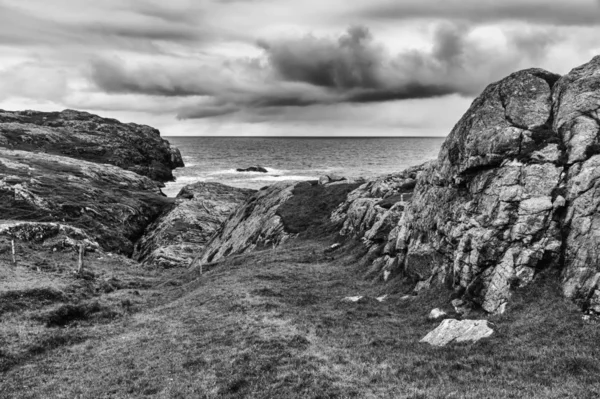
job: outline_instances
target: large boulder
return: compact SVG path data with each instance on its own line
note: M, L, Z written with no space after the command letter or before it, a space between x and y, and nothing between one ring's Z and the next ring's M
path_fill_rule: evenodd
M531 283L541 271L552 268L561 270L565 295L576 300L583 307L600 312L600 250L600 219L597 215L600 199L600 60L599 56L589 63L572 71L563 77L538 69L520 71L486 88L454 128L443 145L437 160L424 166L417 176L412 199L401 214L391 215L394 205L385 214L364 191L349 195L346 211L333 216L344 221L343 234L361 235L369 246L374 263L385 270L396 269L399 275L414 282L416 290L435 284L442 284L456 291L453 296L491 313L503 313L514 289ZM381 244L375 246L371 237Z
M142 234L147 225L153 221L172 200L162 195L158 183L145 176L110 165L104 165L56 155L24 151L8 150L0 147L0 213L2 221L40 222L73 226L83 231L106 250L130 255L133 250L133 244ZM22 228L13 231L28 231Z
M574 299L585 307L589 306L593 311L600 312L600 290L598 285L600 281L600 216L598 212L600 203L600 57L595 57L591 62L573 70L557 83L554 93L554 129L558 134L565 149L565 174L562 194L566 199L565 217L563 229L564 237L564 281L563 288L566 296Z
M134 258L147 265L167 268L188 266L196 255L204 250L205 246L221 225L255 190L236 188L216 183L206 183L202 182L185 186L176 197L176 203L170 207L152 224L147 229L147 233L137 242Z
M0 146L16 150L37 151L76 158L92 162L112 164L162 182L173 180L172 169L184 166L179 150L170 147L169 142L161 138L158 130L148 126L131 123L122 123L114 119L103 118L86 112L71 110L56 112L23 111L13 112L0 110Z
M490 313L503 312L514 285L527 285L539 270L558 265L561 248L561 232L557 214L565 202L558 195L563 169L558 136L552 130L552 89L559 76L537 69L530 69L513 74L487 88L453 129L443 145L436 163L432 163L419 177L411 205L407 210L402 227L405 233L396 243L396 250L404 252L401 261L404 275L422 283L446 283L466 299L472 300Z

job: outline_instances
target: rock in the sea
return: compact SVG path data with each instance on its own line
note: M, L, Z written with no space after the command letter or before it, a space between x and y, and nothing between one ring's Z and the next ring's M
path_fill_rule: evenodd
M433 346L444 346L452 342L476 342L492 335L494 331L488 326L487 320L463 320L447 319L442 321L438 327L426 335L420 342L428 343Z
M75 158L91 162L112 164L162 182L173 180L172 169L184 166L179 150L170 147L169 142L161 138L159 131L148 126L131 123L122 123L114 119L103 118L86 112L71 110L56 112L23 111L13 112L0 110L0 146L17 150L36 151Z
M49 154L7 150L0 147L0 214L3 219L9 221L39 222L69 225L82 230L93 240L99 243L103 249L130 255L133 250L133 243L140 237L147 225L153 221L172 200L162 196L158 183L145 176L110 165L88 162L77 159Z
M265 168L261 166L250 166L252 167L244 168L237 168L236 171L239 172L251 172L268 173L268 170Z
M145 235L137 242L135 251L134 258L148 265L166 268L189 266L194 257L204 250L205 246L222 224L255 190L236 188L217 183L208 183L200 182L183 187L176 198L176 203L164 212L154 223L149 226Z

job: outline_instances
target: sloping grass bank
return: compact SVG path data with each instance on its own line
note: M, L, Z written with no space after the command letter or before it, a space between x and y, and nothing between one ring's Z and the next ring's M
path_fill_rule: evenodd
M146 306L107 323L97 323L89 327L85 336L31 357L0 375L0 398L426 398L595 398L600 396L600 330L598 325L584 322L574 305L561 298L554 278L544 277L531 288L517 292L506 315L490 319L496 331L492 338L473 344L452 344L444 348L434 348L417 342L439 323L426 319L431 308L447 306L449 293L431 291L409 299L402 299L404 292L388 292L388 299L381 303L373 299L357 303L344 303L339 299L352 295L364 295L370 298L386 293L385 288L359 279L363 273L352 254L323 254L329 243L294 240L280 248L234 257L218 264L200 276L198 270L163 279L147 297ZM43 327L66 333L80 327Z

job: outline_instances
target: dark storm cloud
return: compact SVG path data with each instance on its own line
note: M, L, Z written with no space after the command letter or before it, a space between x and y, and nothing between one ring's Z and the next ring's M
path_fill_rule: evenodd
M301 107L319 104L352 103L373 103L399 100L429 98L452 94L473 95L481 91L490 81L498 79L514 71L515 66L526 61L533 61L544 53L546 48L553 43L545 31L506 33L506 49L486 48L470 39L471 28L465 24L440 24L436 31L431 51L407 51L393 56L376 42L365 27L353 27L338 38L309 35L289 40L260 41L258 45L265 52L265 62L250 60L236 63L226 62L221 65L189 67L165 67L158 65L145 65L127 68L117 60L98 60L92 66L91 78L101 90L114 93L131 93L172 97L189 96L205 96L213 102L200 101L197 107L187 107L178 114L181 119L210 117L234 113L242 109L254 109L284 107Z
M523 21L531 23L558 25L596 25L600 20L600 1L594 0L571 0L567 1L551 0L512 0L492 1L470 0L409 0L399 1L387 0L379 1L375 0L366 6L352 11L355 15L366 18L405 20L419 18L430 18L462 20L478 23L511 20Z
M103 90L109 93L125 93L142 94L171 97L184 96L209 95L213 92L210 88L213 84L207 79L203 79L205 75L201 69L194 71L183 69L169 69L156 65L148 65L138 68L128 68L123 65L123 61L119 59L96 59L91 66L91 79Z

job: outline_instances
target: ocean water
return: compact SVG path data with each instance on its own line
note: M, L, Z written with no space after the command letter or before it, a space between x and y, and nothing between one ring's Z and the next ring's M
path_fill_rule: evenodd
M246 137L165 137L170 143L181 151L186 167L174 170L176 181L168 183L163 192L169 196L175 196L184 185L200 181L218 182L232 186L257 189L281 181L291 181L314 180L325 174L336 174L353 178L360 177L369 178L400 171L407 167L419 164L435 158L445 138L282 138ZM258 165L265 167L269 173L249 172L236 172L236 168L245 168Z

